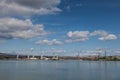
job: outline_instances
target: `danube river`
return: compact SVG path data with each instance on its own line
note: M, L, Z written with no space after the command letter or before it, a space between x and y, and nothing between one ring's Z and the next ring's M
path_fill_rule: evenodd
M51 61L33 60L17 60L19 61L13 60L1 60L0 63L0 80L120 80L120 62L118 61L85 61L73 60L69 60Z

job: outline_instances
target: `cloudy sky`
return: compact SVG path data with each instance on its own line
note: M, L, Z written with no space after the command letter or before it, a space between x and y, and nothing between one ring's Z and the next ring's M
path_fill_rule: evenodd
M71 50L75 51L82 49L90 49L103 48L116 49L120 49L120 44L119 46L120 38L120 0L0 0L0 50L26 50L32 48L36 50L49 50L53 48L57 49L66 50Z

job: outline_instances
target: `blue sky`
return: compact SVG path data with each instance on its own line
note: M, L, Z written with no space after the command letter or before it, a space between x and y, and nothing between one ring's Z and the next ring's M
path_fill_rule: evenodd
M30 50L28 49L33 48L37 51L38 50L44 50L48 51L53 48L57 50L70 50L77 51L83 49L90 49L103 48L116 49L120 49L120 44L119 46L120 38L120 0L1 0L0 3L0 8L3 8L0 12L0 49L1 51L6 50Z

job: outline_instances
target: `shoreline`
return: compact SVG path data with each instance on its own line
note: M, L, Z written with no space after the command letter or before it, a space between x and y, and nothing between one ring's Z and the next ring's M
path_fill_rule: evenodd
M35 56L29 55L29 57L26 55L18 55L20 56L16 55L12 55L8 54L0 53L0 60L76 60L89 61L120 61L120 56Z

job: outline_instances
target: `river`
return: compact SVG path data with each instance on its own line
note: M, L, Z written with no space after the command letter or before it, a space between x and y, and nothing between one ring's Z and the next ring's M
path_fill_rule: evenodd
M0 60L0 80L120 80L120 62L118 61L87 61L71 60L67 60L53 61L47 60L49 61L35 60Z

